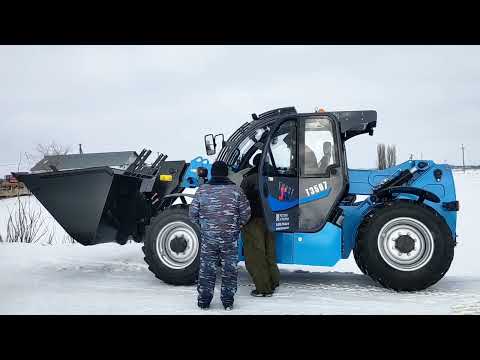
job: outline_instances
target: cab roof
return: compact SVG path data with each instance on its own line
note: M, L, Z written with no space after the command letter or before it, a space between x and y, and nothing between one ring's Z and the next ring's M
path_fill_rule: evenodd
M357 135L368 133L369 135L373 135L373 130L376 126L377 118L377 112L374 110L360 110L356 111L321 112L320 114L333 115L339 123L343 139L346 140ZM297 113L295 107L284 107L265 112L257 116L256 114L252 114L253 121L276 120L285 117L296 115L308 116L309 115L317 115L320 113Z
M326 112L316 113L298 113L294 107L284 107L271 110L258 115L252 114L253 121L247 122L238 128L228 139L220 151L217 160L221 160L231 164L238 150L238 146L246 139L254 136L256 130L270 125L275 122L287 117L298 116L329 115L338 122L340 126L341 136L344 141L361 134L366 133L373 135L373 128L376 127L376 121L377 115L376 111L371 110L351 111Z

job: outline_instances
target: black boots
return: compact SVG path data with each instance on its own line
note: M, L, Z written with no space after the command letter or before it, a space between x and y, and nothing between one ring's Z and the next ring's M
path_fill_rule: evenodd
M258 297L271 297L275 291L279 286L279 283L277 283L273 285L273 287L272 291L262 292L261 292L256 289L251 291L251 296Z
M210 305L211 304L207 304L199 302L197 303L199 308L203 310L205 310L209 309Z
M256 290L252 290L250 294L255 297L271 297L273 294L273 292L260 292L255 289Z
M208 310L210 308L210 304L206 304L198 302L198 307L203 310ZM229 304L223 304L224 308L226 311L230 311L233 310L233 304L227 305Z

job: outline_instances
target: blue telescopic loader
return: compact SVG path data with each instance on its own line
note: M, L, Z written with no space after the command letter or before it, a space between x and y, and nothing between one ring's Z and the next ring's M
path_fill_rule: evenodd
M372 135L377 123L376 110L298 113L293 106L268 111L260 115L252 114L252 121L246 122L226 140L222 134L205 136L206 154L228 163L231 179L238 185L252 167L252 159L257 153L262 154L258 169L259 193L266 224L275 235L277 260L279 264L334 266L339 260L348 258L352 252L359 269L382 286L399 291L422 290L438 282L448 270L452 262L456 243L456 220L459 209L452 172L448 165L435 163L430 160L410 160L396 166L380 170L357 170L348 168L345 144L350 138L363 134ZM143 150L125 169L108 166L64 169L52 165L45 171L12 174L22 181L58 222L76 241L86 246L109 242L124 244L130 239L142 243L148 269L159 279L172 285L190 285L196 283L199 267L200 231L188 218L188 209L192 191L210 178L211 160L200 156L190 161L167 161L167 155L160 154L152 163L145 162L152 151ZM239 260L244 261L242 236L239 240Z

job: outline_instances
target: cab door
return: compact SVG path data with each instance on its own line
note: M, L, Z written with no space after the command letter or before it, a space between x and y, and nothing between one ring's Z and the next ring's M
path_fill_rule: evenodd
M300 168L299 179L298 232L317 232L321 230L329 219L344 195L347 187L347 174L341 136L337 121L333 118L326 115L304 116L299 122L299 142L300 146L299 159Z
M297 118L292 118L281 122L272 128L263 150L258 173L259 190L263 208L266 223L271 231L290 232L295 232L298 227L299 176L298 175L298 122Z
M316 232L322 229L346 190L346 174L344 162L338 123L327 115L304 115L282 121L273 127L264 147L260 164L259 179L259 190L266 222L271 231L280 232Z

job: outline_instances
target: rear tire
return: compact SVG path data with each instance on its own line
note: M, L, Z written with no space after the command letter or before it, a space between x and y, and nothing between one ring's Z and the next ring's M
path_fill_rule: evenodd
M385 204L385 206L368 215L360 227L354 252L355 259L361 271L385 287L398 291L416 291L425 289L439 281L448 270L453 259L455 242L445 221L432 209L424 205L408 201L398 201Z
M151 219L150 225L147 226L142 249L145 255L144 261L148 264L148 269L159 279L169 284L176 285L191 285L195 283L198 278L200 246L200 233L198 227L190 221L188 214L188 206L175 206L167 209Z
M354 257L355 263L356 261L357 266L364 275L368 275L366 272L364 264L360 261L362 261L359 256L358 247L355 247L353 250Z

